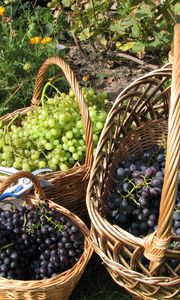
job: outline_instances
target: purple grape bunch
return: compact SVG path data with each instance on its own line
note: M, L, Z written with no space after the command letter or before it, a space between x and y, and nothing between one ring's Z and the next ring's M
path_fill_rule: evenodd
M4 210L0 208L0 234L1 238L0 243L0 276L8 279L25 280L39 280L53 277L70 268L78 261L83 252L84 246L84 235L80 230L70 219L66 217L57 210L49 207L48 203L43 203L45 204L30 205L13 208L9 210Z
M143 152L138 155L129 155L127 159L121 162L121 163L116 170L115 177L115 183L107 199L107 203L106 207L107 217L112 224L115 224L128 231L135 236L142 237L152 232L156 229L158 220L161 194L164 177L164 173L166 152L164 147L153 144L149 150ZM180 235L180 174L179 177L178 190L176 204L173 216L173 233L176 235Z

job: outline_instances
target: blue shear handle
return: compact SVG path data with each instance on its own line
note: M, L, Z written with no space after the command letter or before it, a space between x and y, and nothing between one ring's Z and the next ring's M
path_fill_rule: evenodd
M0 201L2 201L7 198L8 198L8 197L19 198L19 195L13 193L7 192L8 193L1 194L0 197Z

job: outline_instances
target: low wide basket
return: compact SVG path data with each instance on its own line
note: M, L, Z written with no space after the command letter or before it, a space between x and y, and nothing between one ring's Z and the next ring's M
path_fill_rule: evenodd
M83 123L85 131L86 147L86 156L84 165L77 164L65 172L57 171L48 173L44 175L44 179L48 180L52 183L52 187L48 187L46 190L46 194L50 196L50 198L59 204L65 207L79 216L85 220L87 216L87 211L85 201L86 190L90 171L92 163L93 157L92 129L88 108L86 104L85 100L73 71L67 63L63 60L58 57L53 57L47 59L42 65L39 70L35 83L34 91L32 99L31 106L24 108L15 110L14 112L1 117L0 120L4 124L8 124L17 114L21 116L25 116L29 111L33 111L36 106L41 105L40 101L42 93L45 76L47 71L52 65L56 65L62 70L74 93L77 101L82 118Z
M177 191L180 159L179 153L180 145L180 23L175 28L173 70L171 64L151 72L135 81L120 93L109 113L98 144L96 156L94 161L88 186L86 199L89 215L92 222L91 237L94 248L103 261L108 271L116 283L127 290L135 299L162 300L168 299L175 300L180 299L180 265L174 267L169 263L170 259L180 259L180 236L172 235L172 219ZM116 170L120 163L127 158L129 154L138 154L149 149L152 144L161 144L163 138L167 144L167 150L164 183L161 196L159 218L156 231L143 238L137 237L116 225L112 225L106 218L105 210L106 206L106 200L113 187ZM149 261L148 267L140 258L143 253ZM169 245L173 243L177 245L174 249Z
M83 222L75 215L66 209L51 201L46 198L40 186L38 178L28 172L22 171L12 175L3 181L0 187L0 194L11 184L17 181L20 177L27 178L33 181L35 190L35 195L30 194L26 195L24 200L28 203L36 203L40 201L48 201L49 205L53 208L57 210L65 216L69 218L81 231L85 235L84 249L83 253L80 258L78 262L70 269L52 278L47 279L26 281L18 280L11 279L11 280L1 277L0 278L0 299L7 300L40 300L44 299L49 300L68 300L73 290L81 277L88 262L92 254L92 248L89 241L89 232L87 228Z

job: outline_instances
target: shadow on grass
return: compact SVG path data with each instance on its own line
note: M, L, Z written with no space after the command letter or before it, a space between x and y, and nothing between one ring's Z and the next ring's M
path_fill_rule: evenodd
M110 275L102 264L100 258L95 254L94 254L91 259L87 267L86 268L84 273L76 288L70 298L70 300L126 300L132 300L132 297L123 289L118 286L113 280Z

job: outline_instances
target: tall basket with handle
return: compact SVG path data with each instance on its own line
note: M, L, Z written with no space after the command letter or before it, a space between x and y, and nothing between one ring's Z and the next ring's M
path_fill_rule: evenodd
M154 71L133 82L119 95L109 113L98 144L97 152L89 181L86 200L89 214L92 222L91 237L94 248L103 261L108 271L116 283L130 292L135 299L152 300L163 300L167 299L176 300L180 299L180 236L173 233L172 228L173 215L179 182L179 177L180 158L179 154L180 144L180 22L175 25L174 47L173 68L169 65ZM130 154L137 155L149 149L154 144L162 144L162 137L167 143L167 150L164 179L160 203L158 224L155 231L143 237L138 237L117 225L110 224L106 216L107 198L114 186L115 173L118 167ZM146 260L141 259L143 254Z

